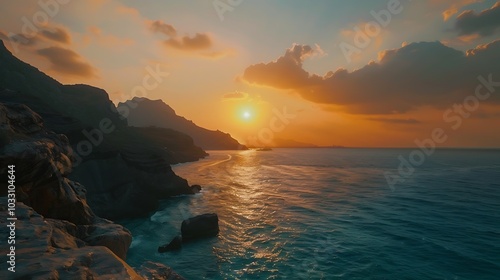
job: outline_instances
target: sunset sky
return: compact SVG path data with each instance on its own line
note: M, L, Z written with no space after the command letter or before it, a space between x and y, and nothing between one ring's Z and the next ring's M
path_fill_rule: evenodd
M206 128L225 131L244 143L270 137L287 139L319 145L333 145L375 147L414 147L416 139L430 138L435 128L442 128L449 137L441 146L458 147L500 147L500 1L458 0L395 1L391 0L363 1L318 0L314 1L212 0L153 1L79 0L41 0L49 6L43 9L37 1L1 1L0 38L15 55L65 84L84 83L104 88L115 103L131 99L152 68L170 73L155 87L147 90L146 98L163 100L183 116ZM478 92L479 76L483 77L483 84Z

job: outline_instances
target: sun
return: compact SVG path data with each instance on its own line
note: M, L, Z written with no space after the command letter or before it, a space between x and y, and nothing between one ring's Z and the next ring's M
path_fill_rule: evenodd
M251 119L252 115L250 111L244 111L242 115L243 119L247 120Z

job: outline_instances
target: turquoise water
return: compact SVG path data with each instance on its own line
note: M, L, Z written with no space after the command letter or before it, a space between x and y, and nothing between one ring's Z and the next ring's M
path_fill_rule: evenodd
M200 184L204 188L201 194L180 197L164 202L161 208L149 218L123 222L135 235L128 256L128 261L133 267L148 260L167 264L188 279L500 279L500 150L438 150L415 169L415 173L391 190L383 173L391 170L395 175L399 164L398 155L407 157L412 150L398 149L276 149L272 151L212 151L206 160L174 166L175 172L193 184ZM178 233L183 219L207 212L214 212L219 215L220 233L218 237L186 244L180 252L157 253L157 247L168 242Z

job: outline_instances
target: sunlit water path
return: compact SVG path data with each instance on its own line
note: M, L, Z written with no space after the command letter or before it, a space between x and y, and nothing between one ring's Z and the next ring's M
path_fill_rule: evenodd
M163 203L161 208L149 218L123 222L135 235L127 262L137 265L147 260L166 263L188 279L500 279L500 150L439 150L417 169L414 175L392 190L387 184L383 172L398 168L398 154L406 155L412 150L396 149L276 149L272 151L211 151L209 158L196 162L174 166L175 172L193 184L203 185L202 193L192 196L178 197ZM180 252L157 253L157 247L168 242L179 232L182 219L208 212L218 213L220 220L220 233L218 237L187 244Z

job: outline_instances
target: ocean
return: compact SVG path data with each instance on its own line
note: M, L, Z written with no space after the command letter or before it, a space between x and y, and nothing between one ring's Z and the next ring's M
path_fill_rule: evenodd
M134 235L127 262L134 267L148 260L166 264L188 279L496 279L500 279L500 150L472 149L439 149L414 168L414 172L390 187L384 173L398 174L401 157L408 159L412 149L275 149L271 151L209 151L210 156L197 162L175 165L173 170L192 184L202 184L203 192L190 196L181 196L162 202L160 209L149 218L121 221ZM179 233L182 220L199 214L218 213L220 230L219 236L186 244L179 252L157 253L157 247L168 242Z

